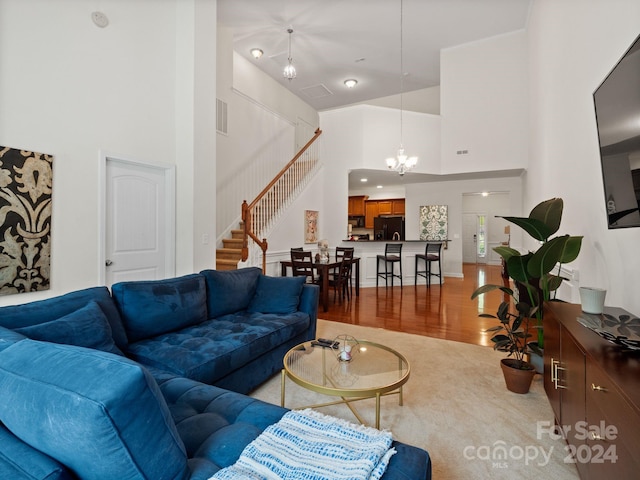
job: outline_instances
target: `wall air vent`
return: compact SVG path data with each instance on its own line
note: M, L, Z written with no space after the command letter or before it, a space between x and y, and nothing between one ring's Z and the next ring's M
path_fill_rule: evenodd
M219 99L216 99L216 128L217 132L225 135L228 134L228 122L227 103Z
M309 97L315 99L330 96L334 94L323 84L318 84L300 89L300 91Z

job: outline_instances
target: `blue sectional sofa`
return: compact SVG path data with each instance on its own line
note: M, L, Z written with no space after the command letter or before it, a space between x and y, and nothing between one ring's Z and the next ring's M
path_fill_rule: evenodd
M319 288L301 283L304 279L263 276L259 269L252 268L229 272L207 271L166 280L126 282L113 285L111 291L104 287L88 288L50 299L0 309L0 478L23 479L207 479L220 469L234 463L246 445L287 411L244 395L281 369L284 353L294 345L315 337ZM426 451L394 441L397 452L392 458L383 480L430 478L430 460Z

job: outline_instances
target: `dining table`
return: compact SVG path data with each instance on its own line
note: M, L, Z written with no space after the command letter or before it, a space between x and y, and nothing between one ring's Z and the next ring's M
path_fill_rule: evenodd
M329 261L324 263L320 262L314 262L313 267L318 273L320 280L320 288L321 302L323 307L323 311L328 311L329 303L328 305L329 276L332 271L340 266L342 261L341 259L339 260ZM355 283L355 296L359 296L360 257L354 257L351 261L354 268L355 275L354 279ZM281 260L281 276L287 276L287 270L292 267L292 260Z

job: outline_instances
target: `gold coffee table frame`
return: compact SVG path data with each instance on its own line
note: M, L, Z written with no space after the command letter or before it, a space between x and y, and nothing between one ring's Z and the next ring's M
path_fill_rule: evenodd
M346 404L361 424L366 424L351 402L372 398L376 398L376 412L375 427L380 429L380 400L383 395L399 395L399 405L403 406L403 395L402 386L408 381L410 374L410 364L402 354L384 345L364 340L358 340L357 351L350 362L342 362L337 359L336 353L333 349L317 346L313 347L309 341L294 347L285 354L283 361L284 367L281 374L281 406L285 407L285 383L287 378L306 389L330 396L339 396L341 400L306 406L297 408L316 408L339 404ZM347 372L344 376L357 378L370 376L375 377L379 376L383 377L380 384L345 386L339 384L339 380L332 373L327 371L328 368ZM349 374L350 369L357 373ZM383 352L376 354L376 349ZM358 374L365 371L365 375ZM354 384L359 383L354 379ZM380 370L375 369L382 366Z

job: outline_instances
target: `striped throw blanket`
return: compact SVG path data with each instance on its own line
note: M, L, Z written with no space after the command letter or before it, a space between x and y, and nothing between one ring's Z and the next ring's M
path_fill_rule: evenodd
M307 480L377 480L384 474L391 456L397 452L391 446L392 438L391 433L380 431L370 427L357 425L307 409L303 411L291 411L285 414L279 422L270 426L257 438L246 447L235 464L217 472L210 480L277 480L284 479Z

